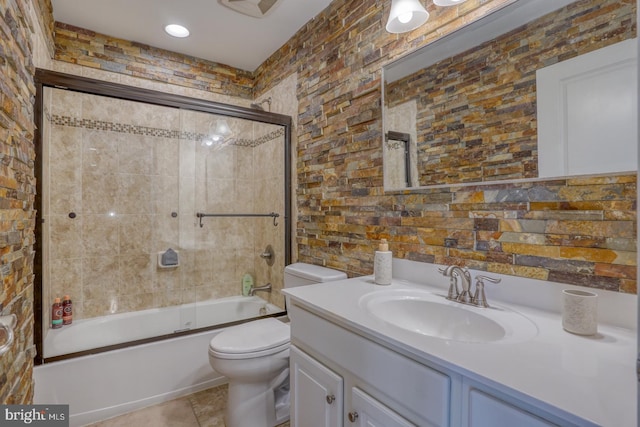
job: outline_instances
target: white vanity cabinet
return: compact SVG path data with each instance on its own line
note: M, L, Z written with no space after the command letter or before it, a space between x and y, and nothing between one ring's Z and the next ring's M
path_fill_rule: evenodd
M442 427L451 425L452 412L450 403L452 388L459 391L458 385L460 381L453 381L449 375L441 371L428 367L294 305L289 310L292 345L290 351L291 375L291 427L404 427L415 426Z
M516 426L520 427L581 426L587 425L570 421L551 410L544 410L534 404L511 395L504 390L494 388L433 363L421 362L395 351L376 335L367 338L340 325L339 319L317 315L294 303L289 310L291 321L291 423L292 427L478 427Z
M292 345L290 349L290 375L291 387L294 391L291 395L291 426L306 426L329 427L342 426L343 408L343 378L335 373Z
M345 425L356 427L412 427L416 425L411 423L357 387L352 387L348 393L350 403L346 416L344 412L343 378L294 346L291 346L290 353L292 394L291 399L291 422L293 426L337 427Z
M384 405L356 387L351 388L351 410L347 413L347 418L355 427L414 427L415 425L402 417Z
M480 384L463 378L462 427L484 427L507 426L530 427L545 427L569 425L573 425L557 419L557 423L544 419L529 411L530 410L524 402L516 401ZM550 413L545 416L551 418Z
M584 337L563 331L560 312L547 310L560 304L563 285L501 275L510 285L494 289L492 309L464 308L498 324L504 329L505 337L494 341L484 334L478 342L446 337L450 326L487 325L464 316L458 320L453 312L441 316L429 303L414 311L405 308L412 305L396 303L407 299L452 305L444 299L447 283L437 286L429 284L442 282L439 266L394 259L394 280L387 286L376 285L371 276L367 276L282 290L289 297L288 314L291 320L292 368L292 420L296 417L306 423L291 423L298 427L406 426L433 427L639 427L632 402L638 384L633 372L637 355L636 301L617 292L603 291L599 293L598 333L597 337ZM327 395L335 403L333 408L325 408ZM426 326L438 326L434 331L427 330ZM315 418L300 418L318 413ZM473 334L486 332L475 328Z

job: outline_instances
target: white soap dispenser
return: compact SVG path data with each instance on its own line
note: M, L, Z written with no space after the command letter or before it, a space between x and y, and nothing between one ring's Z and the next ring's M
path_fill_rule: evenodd
M382 239L376 252L374 258L374 282L379 285L387 285L391 284L392 274L392 252L389 251L388 244L386 239Z

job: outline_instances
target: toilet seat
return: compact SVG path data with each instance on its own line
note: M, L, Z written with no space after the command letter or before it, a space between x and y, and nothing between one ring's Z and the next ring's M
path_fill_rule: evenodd
M290 341L290 326L274 318L266 318L234 326L229 328L212 338L209 345L209 352L210 356L222 359L245 359L261 357L271 355L288 349Z

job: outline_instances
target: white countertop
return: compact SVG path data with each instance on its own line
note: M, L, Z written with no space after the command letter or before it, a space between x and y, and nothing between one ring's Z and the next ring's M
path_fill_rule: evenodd
M637 381L635 371L635 363L637 350L635 324L637 306L635 295L616 295L612 292L596 290L599 295L599 315L598 334L591 337L575 335L562 330L560 313L552 310L559 306L561 290L573 286L492 274L503 279L499 292L488 283L486 288L487 298L491 305L517 311L535 323L539 331L533 338L520 342L465 343L421 335L400 329L384 322L369 313L358 303L363 295L379 290L417 288L445 295L448 279L436 273L436 265L419 264L421 280L407 280L416 277L417 270L407 274L405 269L411 262L394 260L394 272L402 269L405 274L395 274L391 286L374 285L372 276L368 276L289 289L284 291L299 305L355 332L368 337L419 361L435 363L473 379L481 381L521 399L535 399L536 405L552 413L571 418L576 424L618 427L636 427ZM540 300L547 306L535 307L536 289L541 294ZM510 294L509 287L518 294Z

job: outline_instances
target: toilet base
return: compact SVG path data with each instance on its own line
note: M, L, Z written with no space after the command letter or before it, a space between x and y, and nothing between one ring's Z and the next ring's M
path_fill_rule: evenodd
M279 376L269 383L249 383L237 381L230 381L228 389L228 395L227 406L225 412L225 421L226 427L274 427L285 422L289 419L289 412L287 407L284 415L281 409L276 413L275 391L286 381L288 382L288 368L279 375Z

